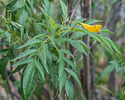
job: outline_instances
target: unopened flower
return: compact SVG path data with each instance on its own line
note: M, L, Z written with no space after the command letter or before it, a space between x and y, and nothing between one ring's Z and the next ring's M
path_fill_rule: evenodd
M87 30L91 32L99 32L101 30L102 26L103 25L95 25L91 26L93 25L87 25L89 24L82 23L82 26Z

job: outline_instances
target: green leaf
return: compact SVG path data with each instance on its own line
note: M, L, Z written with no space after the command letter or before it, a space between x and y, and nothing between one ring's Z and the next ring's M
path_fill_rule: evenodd
M74 100L74 88L73 83L69 80L67 80L65 86L66 93L69 98L69 100Z
M27 12L23 6L20 10L19 21L20 24L24 26L27 24L26 21L28 17L28 10ZM20 28L21 36L21 40L22 40L24 33L24 28Z
M25 64L33 61L33 59L31 58L26 58L22 60L15 63L13 66L17 66Z
M82 32L76 32L72 34L70 38L73 39L77 39L82 37L87 34L84 33Z
M67 68L65 68L66 71L73 77L74 77L82 89L80 81L77 76L71 69Z
M48 11L49 10L49 2L48 0L43 0L46 7L47 9L48 7L48 9L45 10Z
M98 34L95 35L99 38L100 38L101 41L109 47L112 51L113 53L113 51L110 44L105 38L105 37Z
M11 41L11 37L10 33L6 32L4 33L7 38L9 42L9 45Z
M65 64L63 59L60 59L58 71L59 76L59 80L62 75L64 71L64 68Z
M13 6L11 9L12 13L13 12L19 8L22 8L20 7L24 6L25 3L24 0L18 0Z
M9 61L9 60L13 58L13 52L11 50L6 56L2 56L2 58L0 60L0 75L4 81L6 79L5 76L5 72L7 65ZM10 67L13 63L14 62L10 62Z
M11 21L10 20L11 25L18 29L19 28L23 28L23 26L15 22Z
M2 55L6 54L11 50L9 49L3 49L1 50L0 51L0 55Z
M4 56L4 58L3 56L1 60L0 58L0 76L2 76L2 79L5 79L5 72L8 61L8 56Z
M63 18L65 19L68 15L68 11L66 6L62 0L59 0L62 8L63 14Z
M37 49L31 49L27 50L22 53L17 57L14 59L9 61L13 61L21 58L30 54L37 52Z
M88 19L85 18L82 18L77 20L78 22L82 22Z
M33 61L35 62L35 66L36 66L39 72L43 79L44 80L45 80L44 76L44 72L43 67L39 61L37 60Z
M64 49L60 49L60 52L62 52L68 55L69 55L74 59L75 59L71 52L67 51L69 50Z
M67 96L69 96L69 86L70 88L69 80L67 80L65 84L65 88Z
M4 33L4 30L0 28L0 33Z
M49 16L48 16L51 21L52 22L50 22L53 28L54 25L54 20Z
M83 95L85 94L81 94L83 100L87 100L85 96Z
M51 2L49 8L49 16L52 16L53 8L53 2Z
M38 43L41 43L42 41L38 39L32 39L28 41L23 45L17 48L20 49L30 45Z
M25 10L25 8L21 8L20 13L19 19L19 23L22 25L25 25L26 23L26 21L28 17L28 11Z
M67 39L67 43L68 42L74 47L78 50L86 55L88 54L86 52L85 49L79 44L80 43L75 40Z
M16 67L16 69L9 74L9 77L11 77L11 75L15 74L15 73L20 71L20 70L26 66L22 65L19 65L21 66Z
M56 49L59 55L59 51L55 43L55 39L52 35L50 38L50 39L53 45Z
M92 19L85 22L85 23L90 25L91 24L99 22L102 22L104 20L100 20Z
M87 45L82 41L80 40L77 41L90 53L93 59L94 59L94 57Z
M42 47L43 51L43 55L45 64L47 63L47 55L48 45L47 44L43 44Z
M96 84L103 78L107 75L110 74L114 69L115 71L116 62L113 61L112 64L108 65L103 71L99 77L97 79L95 83Z
M66 63L69 64L76 72L77 70L76 69L76 65L69 59L65 57L62 58L66 61L64 62L68 62Z
M28 97L34 88L37 82L38 76L38 72L36 68L34 66L32 62L31 64L29 64L26 68L24 72L22 82L24 83L22 84L23 86L22 85L23 89L24 100L27 100Z
M66 73L64 71L59 80L59 89L61 95L61 92L66 81Z
M44 23L37 23L43 26L50 32L52 30Z
M121 55L121 54L120 50L112 40L107 37L105 37L105 38L110 44L119 55Z
M101 32L114 34L114 33L110 31L107 29L102 28L100 31Z
M42 52L41 51L38 53L41 61L47 73L49 73L47 65L48 64L44 62L46 61L44 60Z
M48 37L48 35L43 34L39 34L35 36L31 39L35 39L43 37Z

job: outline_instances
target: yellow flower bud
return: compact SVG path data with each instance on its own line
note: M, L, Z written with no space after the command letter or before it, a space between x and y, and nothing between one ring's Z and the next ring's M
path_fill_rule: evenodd
M102 26L103 25L95 25L91 26L93 25L88 25L84 23L82 23L82 26L87 30L91 32L99 32L101 30Z

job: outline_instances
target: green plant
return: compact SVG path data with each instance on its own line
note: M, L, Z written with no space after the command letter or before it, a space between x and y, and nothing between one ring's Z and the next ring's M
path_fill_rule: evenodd
M76 80L82 90L82 87L80 81L77 75L78 73L78 68L75 62L75 54L72 54L69 50L69 48L66 48L66 43L71 44L76 49L78 53L87 55L86 50L90 53L94 61L94 58L90 50L87 46L82 40L81 37L85 35L89 35L95 40L102 44L107 46L112 52L116 52L122 62L121 54L118 46L111 40L107 36L103 36L103 35L99 33L113 33L106 29L103 29L99 32L93 33L86 30L78 24L86 21L85 23L90 25L94 23L101 22L101 20L97 20L93 19L86 22L87 19L82 18L82 19L72 21L71 23L67 24L65 23L69 20L67 7L62 0L59 0L61 5L63 14L63 18L62 23L57 23L53 18L53 4L47 0L43 0L41 3L36 0L22 0L12 1L10 0L6 6L7 10L7 14L6 17L0 15L3 20L3 25L0 29L0 40L4 39L4 42L0 43L0 45L6 45L7 48L0 50L0 55L4 56L0 61L0 73L5 80L5 74L4 74L7 64L10 60L10 66L11 72L10 76L13 74L22 70L21 81L21 93L22 99L27 100L39 80L43 85L46 81L48 75L50 82L57 90L57 94L61 94L64 87L69 100L74 100L74 88L73 84L71 80L71 76ZM110 72L106 72L105 74L100 76L99 80ZM75 33L70 37L66 37L73 32ZM13 66L18 66L14 71ZM64 55L69 55L70 57L68 58ZM42 4L42 7L38 4Z

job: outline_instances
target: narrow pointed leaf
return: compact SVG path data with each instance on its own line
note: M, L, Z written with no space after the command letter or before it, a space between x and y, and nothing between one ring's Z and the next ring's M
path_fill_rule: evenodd
M66 73L64 71L59 80L59 89L61 95L61 92L66 81Z
M14 59L9 61L13 61L21 58L30 54L37 52L37 49L31 49L27 50L22 53L17 57Z
M109 74L115 69L115 65L113 64L109 65L108 65L103 71L96 81L95 84L96 84L103 78L107 75Z
M60 51L68 55L69 55L74 59L75 59L71 52L67 51L69 50L64 49L60 49Z
M59 63L58 73L59 75L59 80L62 75L64 71L64 68L65 64L63 59L61 59Z
M22 78L23 85L22 83L23 87L22 85L23 89L24 99L27 100L28 97L32 91L35 86L37 82L38 76L38 72L34 66L32 62L31 64L28 65L25 70L23 76L23 80Z
M47 73L49 73L47 65L48 64L44 62L44 60L42 52L40 50L39 55L40 59Z
M91 24L99 22L102 22L104 20L100 20L92 19L85 22L87 24Z
M44 80L45 80L44 76L44 72L43 67L40 63L39 61L35 60L35 65L37 68L39 72L43 79Z
M13 66L17 66L28 63L33 61L33 59L31 58L26 58L22 60L17 62L14 64L13 65Z
M68 42L74 47L81 52L83 52L86 56L87 54L85 50L77 41L69 39L67 39L67 43Z
M32 39L28 41L23 45L17 48L20 49L30 45L38 43L41 43L41 40L37 39Z
M67 68L65 68L66 71L73 77L74 77L82 89L80 81L77 76L71 69Z
M72 61L65 57L62 58L66 61L64 62L68 62L66 63L69 64L76 72L76 66Z

